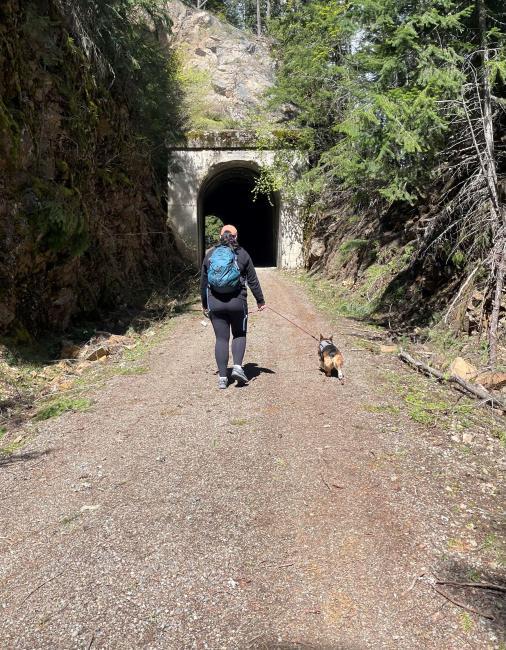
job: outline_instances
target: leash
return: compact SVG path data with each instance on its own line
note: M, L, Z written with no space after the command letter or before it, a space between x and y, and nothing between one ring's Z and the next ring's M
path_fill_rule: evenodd
M316 341L320 340L315 336L290 319L282 314L278 312L269 305L267 305L267 309L268 309L276 314L306 334L312 338Z

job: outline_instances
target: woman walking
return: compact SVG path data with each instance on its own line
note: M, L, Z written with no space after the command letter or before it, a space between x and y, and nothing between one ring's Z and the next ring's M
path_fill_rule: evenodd
M232 333L232 345L233 367L230 377L241 385L248 384L248 379L242 367L246 346L247 322L248 318L247 285L252 292L260 312L266 308L265 302L258 278L250 256L245 249L239 246L237 239L237 229L231 225L225 225L221 230L219 244L208 251L203 262L201 276L201 297L204 314L210 317L216 338L215 355L219 373L218 387L223 390L228 386L227 368L229 356L229 347L230 333Z

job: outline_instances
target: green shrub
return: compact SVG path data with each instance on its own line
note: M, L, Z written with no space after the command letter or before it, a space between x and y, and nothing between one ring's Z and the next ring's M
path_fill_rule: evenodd
M221 228L222 228L224 224L222 220L218 217L214 215L207 215L205 218L205 243L206 249L211 246L215 244L219 240Z

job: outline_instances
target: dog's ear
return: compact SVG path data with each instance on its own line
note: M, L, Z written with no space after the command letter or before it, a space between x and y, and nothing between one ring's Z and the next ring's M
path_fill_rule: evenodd
M333 335L331 335L329 339L332 343L333 341Z
M320 336L319 334L320 338L320 340L321 342L324 338L320 332Z

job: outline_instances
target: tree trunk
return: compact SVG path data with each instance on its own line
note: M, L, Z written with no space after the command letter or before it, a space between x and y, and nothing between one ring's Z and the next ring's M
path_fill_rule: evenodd
M488 73L488 65L490 58L487 36L487 10L484 0L477 0L478 23L481 60L480 83L480 98L485 146L485 154L483 158L484 173L490 196L490 212L492 219L492 230L494 238L494 244L491 261L492 273L495 285L491 316L489 326L489 352L488 357L489 365L493 368L497 361L497 343L499 318L506 273L506 232L505 213L500 204L497 179L495 152L493 114L492 107L492 95Z
M266 0L266 19L269 20L270 20L271 16L271 4L270 0Z
M484 0L477 0L478 20L479 25L480 45L482 62L481 63L481 84L482 94L481 101L483 116L483 123L486 151L487 179L493 187L497 187L497 181L494 156L495 154L492 103L491 91L488 70L488 65L490 57L487 38L487 17L486 8Z
M495 258L494 262L495 268L495 288L489 327L489 365L493 368L497 362L497 345L499 318L502 301L502 296L505 282L506 270L506 237L502 229L502 234L494 248L495 252Z
M262 0L256 0L256 7L257 27L257 34L260 38L262 32L261 17L261 12L260 1Z

